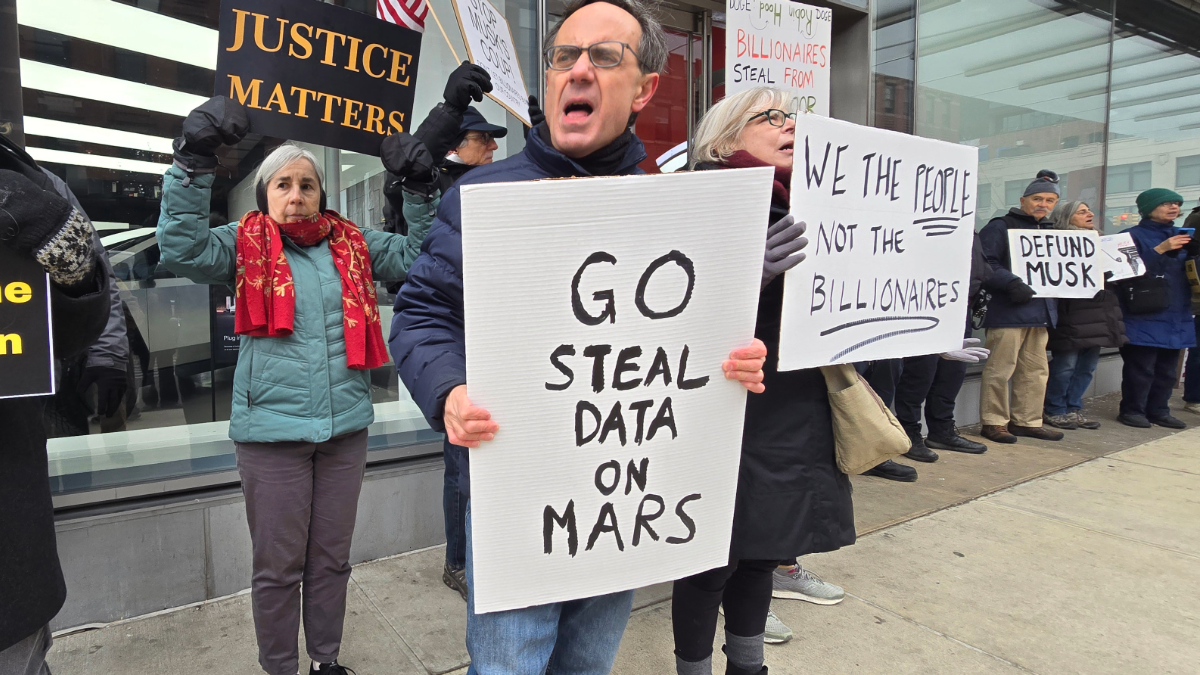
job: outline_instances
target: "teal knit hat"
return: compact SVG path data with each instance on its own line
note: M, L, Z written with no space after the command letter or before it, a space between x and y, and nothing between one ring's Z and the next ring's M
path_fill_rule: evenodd
M1138 195L1136 202L1139 213L1144 217L1148 217L1151 212L1159 206L1166 203L1175 202L1182 204L1185 200L1180 194L1169 189L1163 188L1151 188Z

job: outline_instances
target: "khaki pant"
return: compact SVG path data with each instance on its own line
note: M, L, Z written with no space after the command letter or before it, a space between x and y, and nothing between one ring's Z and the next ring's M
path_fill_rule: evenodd
M1041 427L1045 393L1049 372L1046 350L1049 331L1043 327L1016 327L1012 328L989 328L986 334L986 346L991 352L983 368L981 393L981 420L983 425L1006 426L1010 421L1018 426ZM1011 415L1009 388L1011 379Z

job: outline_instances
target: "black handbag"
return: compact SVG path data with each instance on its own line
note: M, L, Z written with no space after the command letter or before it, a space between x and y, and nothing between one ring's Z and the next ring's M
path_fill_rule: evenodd
M1154 314L1164 311L1169 307L1170 301L1169 285L1165 275L1152 275L1148 273L1142 276L1132 278L1121 282L1119 289L1124 302L1125 310L1131 314Z

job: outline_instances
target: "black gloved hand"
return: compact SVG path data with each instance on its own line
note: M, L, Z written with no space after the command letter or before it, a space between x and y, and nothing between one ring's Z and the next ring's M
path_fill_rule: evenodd
M1183 249L1187 258L1200 256L1200 241L1197 237L1193 236L1188 243L1184 245Z
M806 230L806 223L796 222L793 215L789 214L770 226L768 230L766 248L760 289L765 287L776 277L797 265L805 259L807 255L799 251L807 246L808 240L802 236Z
M492 91L493 87L490 76L487 71L480 66L465 61L452 72L448 79L444 92L444 100L447 106L461 112L469 106L472 100L480 103L484 94Z
M1005 290L1012 304L1019 305L1030 302L1035 296L1035 291L1029 286L1016 277L1005 286Z
M90 278L97 262L93 246L93 231L86 217L53 190L43 190L23 175L9 170L0 170L0 244L7 246L19 254L36 260L57 284L66 287L83 283Z
M536 96L530 95L528 99L528 113L531 123L531 125L523 130L527 140L530 130L545 121L545 115L540 106Z
M97 388L97 413L109 419L116 414L128 389L127 371L105 366L93 366L85 368L77 387L77 393L83 395L93 383Z
M380 144L380 157L386 170L404 179L425 182L431 181L433 177L434 160L426 145L407 132L389 134Z
M214 96L190 112L184 121L181 136L175 139L173 146L175 163L189 173L212 173L217 163L215 152L221 145L237 145L249 131L249 122L244 106L224 96Z

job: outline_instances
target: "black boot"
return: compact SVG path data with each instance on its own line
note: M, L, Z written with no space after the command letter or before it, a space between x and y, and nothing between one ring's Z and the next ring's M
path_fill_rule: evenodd
M935 462L939 459L938 455L928 448L920 435L910 438L911 445L909 451L903 454L906 457L918 461L930 463Z
M738 667L727 659L726 675L767 675L768 671L767 666L763 665L760 670L751 670ZM726 650L722 645L722 652L725 654Z
M901 482L915 482L918 477L916 469L890 460L887 460L882 463L870 469L864 471L862 475L873 476Z

